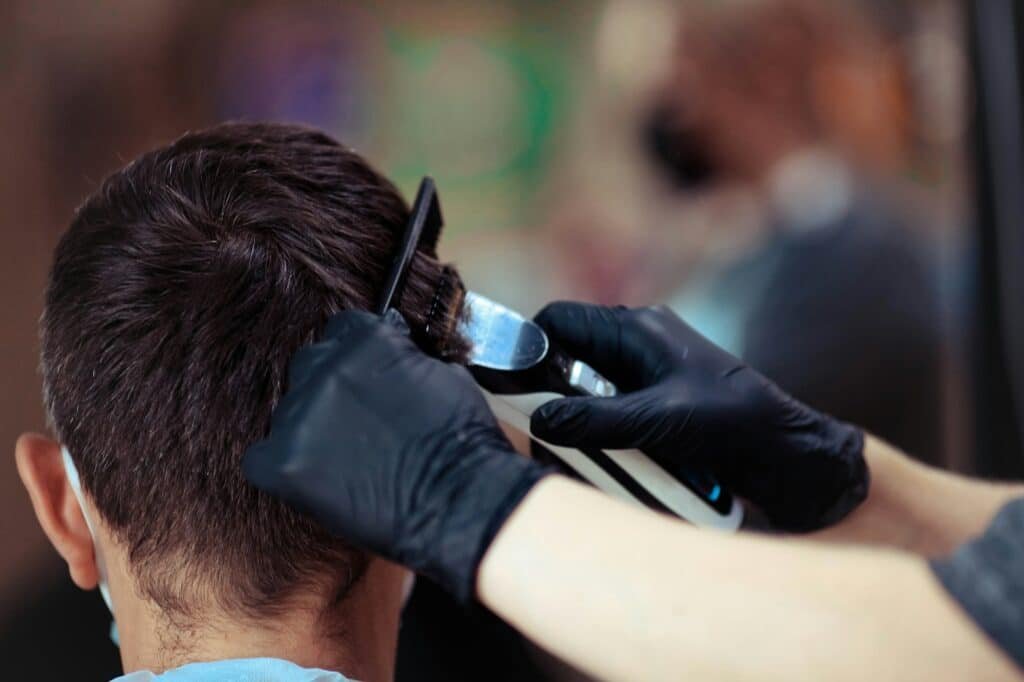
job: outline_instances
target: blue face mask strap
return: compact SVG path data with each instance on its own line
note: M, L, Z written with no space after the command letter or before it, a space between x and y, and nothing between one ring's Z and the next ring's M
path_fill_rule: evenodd
M67 478L80 507L88 529L92 538L100 581L98 586L102 597L112 615L114 614L112 600L108 587L106 566L98 544L96 540L96 530L86 510L83 491L78 472L66 447L62 447L62 458ZM116 621L111 622L110 637L114 644L119 646L119 638Z

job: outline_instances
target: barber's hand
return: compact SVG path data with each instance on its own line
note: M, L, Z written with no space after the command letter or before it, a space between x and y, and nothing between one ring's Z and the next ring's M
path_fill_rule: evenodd
M339 536L434 579L464 601L473 595L478 562L504 521L546 470L514 453L470 375L463 367L447 364L423 354L410 339L408 327L396 311L382 318L365 312L348 311L332 317L321 340L297 353L290 368L290 386L274 413L270 436L249 449L242 463L245 474L253 484L306 511Z
M727 487L759 506L777 529L806 532L831 525L845 516L866 497L870 477L863 457L863 433L859 429L818 412L797 401L741 361L708 341L666 308L629 309L603 307L567 302L548 305L535 319L556 342L609 378L621 389L614 398L565 398L545 404L532 416L531 429L536 436L554 444L574 447L639 448L670 470L709 470Z

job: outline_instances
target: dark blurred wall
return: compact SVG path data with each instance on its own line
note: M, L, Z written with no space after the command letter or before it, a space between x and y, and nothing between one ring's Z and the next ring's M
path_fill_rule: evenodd
M51 253L74 208L103 176L145 148L176 135L202 119L203 103L190 89L182 87L187 72L201 55L202 32L189 30L199 15L188 10L196 3L177 3L173 21L167 10L170 3L150 0L123 6L118 12L98 11L94 3L68 1L37 3L21 1L3 3L0 18L0 139L3 151L0 155L0 322L0 442L7 453L0 478L0 535L6 544L0 555L0 616L9 612L16 600L26 596L48 576L61 579L64 569L38 527L13 463L13 445L19 433L28 430L45 431L38 367L37 329Z
M39 151L39 119L34 113L33 89L29 74L11 68L11 42L16 40L11 22L3 21L1 43L7 47L3 55L4 64L0 71L0 98L5 104L0 110L0 177L0 241L0 350L0 440L7 455L0 470L0 532L6 546L0 554L0 611L5 611L6 600L17 590L15 578L27 575L28 564L47 556L43 540L14 467L13 444L19 432L26 428L43 429L43 421L36 370L37 360L36 321L41 310L41 298L47 260L54 236L43 229L49 218L49 208L36 189L43 171Z

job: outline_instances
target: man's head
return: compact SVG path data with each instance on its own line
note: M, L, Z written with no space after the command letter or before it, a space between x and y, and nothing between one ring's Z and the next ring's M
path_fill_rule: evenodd
M227 124L193 134L143 156L108 178L80 209L56 250L42 322L42 365L46 403L56 437L70 451L86 493L125 558L136 592L172 617L185 619L212 611L260 619L286 608L297 593L318 594L325 607L342 599L366 567L366 556L245 483L238 464L246 447L267 433L271 411L286 384L289 357L318 334L331 312L374 307L409 212L395 188L354 153L322 133L291 125ZM437 355L458 360L465 348L453 331L461 305L457 273L437 261L436 254L421 252L414 260L398 308L405 314L421 347ZM71 518L67 489L44 442L22 439L18 464L44 528L76 569L53 530ZM425 316L433 306L444 322L424 331ZM87 569L80 583L95 582Z

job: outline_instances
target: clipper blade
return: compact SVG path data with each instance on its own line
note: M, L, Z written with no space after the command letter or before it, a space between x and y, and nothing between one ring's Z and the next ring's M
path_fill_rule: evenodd
M468 359L470 365L501 371L515 371L527 369L539 363L548 352L549 342L545 333L538 325L512 310L475 292L466 291L464 305L465 314L458 330L472 345Z

